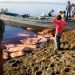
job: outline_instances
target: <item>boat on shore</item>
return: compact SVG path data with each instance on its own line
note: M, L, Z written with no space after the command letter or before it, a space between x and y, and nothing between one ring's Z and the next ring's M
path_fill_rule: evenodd
M39 17L34 16L30 16L25 18L21 16L13 16L12 14L12 16L8 14L9 15L4 14L0 14L0 19L4 20L5 24L8 25L20 27L25 27L25 28L29 27L34 29L34 30L38 29L39 30L47 28L54 28L55 30L55 24L54 26L52 22L51 22L53 17L45 16L37 16ZM65 30L68 30L75 29L75 21L73 20L68 20L66 21L68 25L68 26L65 27ZM17 14L16 13L16 15L17 15Z

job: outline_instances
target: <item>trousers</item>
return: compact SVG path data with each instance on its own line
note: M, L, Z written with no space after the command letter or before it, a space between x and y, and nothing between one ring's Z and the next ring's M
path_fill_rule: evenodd
M60 40L62 33L56 33L55 36L55 41L56 49L60 49Z

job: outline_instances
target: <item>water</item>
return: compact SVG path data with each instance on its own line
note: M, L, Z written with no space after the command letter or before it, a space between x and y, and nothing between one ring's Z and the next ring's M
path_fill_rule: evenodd
M29 14L33 16L39 16L43 10L44 11L46 16L48 12L48 11L52 9L54 9L55 12L53 13L54 15L58 14L58 11L59 9L64 10L66 9L66 3L42 3L44 2L40 3L41 2L37 3L38 2L35 3L31 2L33 3L29 3L21 2L22 3L18 2L20 3L12 2L14 3L10 2L12 3L8 2L3 2L5 3L0 3L0 10L2 8L6 9L7 7L9 12L17 13L22 15L23 14Z
M19 3L13 2L14 3L10 2L3 2L5 3L0 3L0 10L1 8L6 9L7 8L9 12L21 14L21 15L25 14L29 14L33 16L39 16L43 10L44 11L46 16L48 12L48 11L52 9L54 9L54 14L53 12L54 15L58 14L58 10L61 9L61 10L65 10L66 4L54 3L39 3L41 2L37 3L38 2L34 3L33 2L31 3L27 3L23 2ZM26 33L30 34L30 37L32 37L34 33L29 32L25 30L19 28L8 26L6 26L5 29L6 29L4 35L3 43L13 43L17 42L18 44L19 40L26 38L25 36L21 37L22 36L16 36L20 33Z
M34 35L34 33L32 32L27 31L20 28L8 26L5 26L5 28L4 37L2 42L3 44L16 43L14 44L20 43L20 40L30 37L33 37ZM28 34L30 36L19 36L19 34Z

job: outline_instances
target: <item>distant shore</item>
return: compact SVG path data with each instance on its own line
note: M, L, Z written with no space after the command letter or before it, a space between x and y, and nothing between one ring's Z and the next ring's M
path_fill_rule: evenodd
M2 17L0 19L4 20L5 24L10 26L21 27L25 29L29 28L28 27L33 29L33 32L37 31L35 30L39 31L47 28L51 28L55 29L55 25L51 22L52 18L48 19L50 20L45 19L47 20L42 20L38 19L38 20L26 18L21 18L9 16L3 15L1 13L0 17ZM64 29L65 30L70 30L75 29L75 25L74 27L75 21L67 21L67 25L68 24Z

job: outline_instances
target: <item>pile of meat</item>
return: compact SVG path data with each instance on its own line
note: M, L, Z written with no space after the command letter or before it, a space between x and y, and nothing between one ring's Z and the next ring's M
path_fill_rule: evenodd
M39 47L38 44L43 44L49 41L50 43L50 40L54 40L55 29L47 28L49 29L46 29L40 32L37 33L39 34L35 34L32 38L28 38L21 40L20 41L24 44L16 44L18 45L11 44L7 44L3 45L5 46L5 49L3 51L3 59L8 59L10 56L12 58L24 55L26 53L23 53L27 50L29 49L27 48L35 48ZM28 34L21 34L18 36L26 36L27 35L28 37Z

